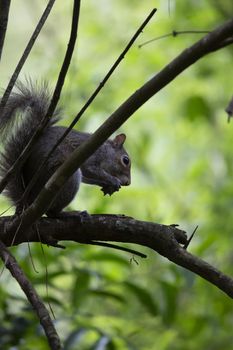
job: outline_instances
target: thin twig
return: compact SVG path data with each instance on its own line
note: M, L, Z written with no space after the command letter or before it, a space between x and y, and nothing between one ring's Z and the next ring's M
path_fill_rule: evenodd
M43 247L41 238L40 233L38 227L36 222L34 227L37 233L38 239L40 243L41 250L44 262L45 268L45 276L46 294L48 302L48 306L51 313L54 319L55 319L55 315L52 307L49 300L49 296L48 279L49 275L48 274L47 260L45 252Z
M0 105L0 112L3 111L11 92L17 79L24 64L28 57L35 42L49 15L54 4L55 0L50 0L43 13L31 37L16 67L14 72L2 97Z
M28 248L29 256L32 266L33 269L35 273L39 273L39 271L37 270L33 260L31 249L29 240L27 243Z
M182 34L205 34L210 33L210 31L200 30L193 30L179 31L173 30L173 31L167 34L165 34L161 36L154 38L143 43L137 46L140 48L150 43L164 38L171 37L175 37Z
M124 247L109 243L105 242L93 241L86 241L84 244L94 245L106 247L114 249L123 251L140 257L142 258L146 258L148 257L144 254L135 250L128 248Z
M170 0L168 0L168 10L169 18L171 15L171 5Z
M28 301L29 301L36 312L46 335L49 343L52 350L58 350L62 349L61 346L60 340L52 321L50 317L49 313L38 295L36 291L31 284L18 264L16 260L7 249L1 240L0 242L0 255L2 260L5 265L9 270L12 275L16 280L27 297Z
M106 83L117 67L124 58L126 54L145 27L158 9L153 9L145 20L142 24L138 29L125 48L114 63L106 75L97 88L93 93L79 112L73 120L69 126L53 147L49 152L34 175L30 181L20 201L20 202L24 203L30 191L36 182L39 177L44 166L55 150L67 136L84 113Z
M4 44L5 36L7 28L8 22L8 17L10 8L11 0L1 0L0 3L0 61Z
M197 225L189 238L183 247L185 250L187 249L196 232L198 228L198 225Z
M13 164L4 177L0 182L0 194L6 186L9 181L17 170L22 166L30 154L32 148L40 136L47 124L50 118L54 112L56 108L64 82L70 63L76 41L78 24L80 7L80 0L74 0L73 14L70 37L67 49L65 56L59 75L55 89L47 112L32 137L15 163Z

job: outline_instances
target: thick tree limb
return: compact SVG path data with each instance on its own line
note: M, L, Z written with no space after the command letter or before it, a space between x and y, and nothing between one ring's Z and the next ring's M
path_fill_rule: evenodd
M82 163L96 151L107 139L115 131L140 107L155 94L168 84L183 71L201 58L215 49L221 43L233 36L233 18L204 37L179 55L170 63L126 100L96 131L91 137L78 148L71 155L67 160L53 175L42 190L34 202L22 215L20 221L23 228L26 229L34 222L46 212L59 190L70 176L80 167ZM17 226L19 221L14 224Z
M186 251L182 246L188 241L185 232L176 227L163 225L149 222L139 221L129 217L119 215L91 215L82 222L78 216L60 218L60 219L41 218L37 224L41 238L44 243L55 244L59 241L74 241L80 243L91 243L91 241L108 242L117 242L132 243L147 247L152 249L176 264L185 268L201 277L217 287L233 299L233 279L225 275L220 271L208 263ZM7 246L11 245L14 231L9 231L10 226L10 217L4 217L0 219L0 238ZM29 241L34 242L38 242L38 233L31 228L27 233L20 231L16 238L14 244L18 244Z
M7 28L9 11L10 9L11 0L1 0L0 3L0 61L1 59L2 51L4 44L5 36Z
M12 275L17 281L29 301L37 314L38 317L46 335L51 349L53 350L57 350L61 349L61 343L55 328L48 312L36 291L19 266L16 260L10 253L3 243L0 240L0 255L5 265L9 270Z

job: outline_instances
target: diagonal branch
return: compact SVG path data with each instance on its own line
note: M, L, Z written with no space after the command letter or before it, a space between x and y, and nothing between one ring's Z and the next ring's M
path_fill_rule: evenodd
M162 70L127 99L88 139L75 150L67 160L53 175L44 187L32 205L23 213L21 217L15 221L16 228L19 224L19 219L23 229L27 229L40 217L46 212L53 200L59 190L70 176L80 167L82 163L96 151L101 144L106 141L109 136L115 131L138 109L155 94L167 85L186 69L201 58L209 53L215 48L217 44L222 42L233 35L233 19L232 19L205 36L193 45L185 50L166 66Z
M182 246L186 244L187 238L186 233L176 227L141 221L128 217L120 215L101 215L91 215L85 218L85 222L82 222L77 216L60 218L60 219L41 218L38 222L37 226L43 243L56 243L61 240L66 241L73 241L85 244L91 244L92 241L97 242L120 242L137 244L151 249L178 265L181 266L194 273L216 286L230 297L233 298L233 279L198 257L195 256L186 251ZM4 217L0 219L0 238L6 245L10 245L14 234L14 230L8 230L10 221L10 217ZM29 241L38 243L38 233L31 228L27 233L21 230L14 243L18 244Z
M20 59L10 80L7 87L1 100L0 106L0 110L1 112L4 108L6 104L11 92L18 77L22 68L30 53L32 48L46 21L51 11L54 4L55 0L50 0L43 13L31 37ZM3 3L9 1L7 0L3 0ZM1 7L0 9L0 14L1 12Z
M9 11L10 9L11 0L4 0L0 1L0 61L4 44L5 36L7 28Z
M43 328L49 343L51 350L57 350L62 349L61 346L60 340L52 321L50 317L49 313L35 290L30 282L27 278L22 270L19 266L16 260L7 249L5 245L0 240L0 255L5 265L9 270L12 275L17 281L23 291L27 297L27 298L36 312L40 321L41 325Z

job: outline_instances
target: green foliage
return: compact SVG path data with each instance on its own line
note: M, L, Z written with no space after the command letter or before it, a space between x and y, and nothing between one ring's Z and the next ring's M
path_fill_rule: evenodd
M232 262L233 163L232 143L233 137L233 125L226 123L225 108L232 94L232 82L229 76L232 69L232 48L228 47L203 59L185 72L138 111L121 129L127 136L127 147L132 159L132 185L109 197L103 197L99 189L84 184L71 207L95 213L123 213L140 219L154 221L166 224L178 223L190 233L198 223L199 229L189 250L233 276ZM51 304L56 317L55 324L66 350L82 349L113 350L139 349L180 350L210 349L215 350L233 350L232 323L232 301L213 286L147 250L147 261L137 259L138 265L126 253L95 247L66 243L67 248L63 251L45 247L44 255L39 244L31 245L33 260L39 273L35 272L30 261L27 244L11 249L43 299ZM174 30L210 30L218 25L232 12L232 1L170 1L171 11L169 16L167 1L125 1L102 0L83 2L77 50L67 78L62 99L66 118L62 124L68 123L80 109L133 34L152 8L157 5L158 12L139 39L138 44ZM134 46L96 100L83 117L77 128L93 132L120 103L184 49L199 38L201 34L190 34L156 41L139 49ZM19 288L5 270L1 277L0 298L0 349L47 349L46 341L37 319ZM24 73L38 79L45 77L54 85L66 45L69 29L70 2L58 2L38 42L30 59L25 66ZM12 3L8 35L0 72L2 87L12 71L45 2L24 0ZM46 264L48 269L48 294L46 290ZM2 199L1 212L9 205Z

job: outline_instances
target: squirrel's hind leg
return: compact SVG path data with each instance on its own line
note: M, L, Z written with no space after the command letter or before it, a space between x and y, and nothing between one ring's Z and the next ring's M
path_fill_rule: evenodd
M78 169L70 178L64 185L58 193L46 213L47 217L56 217L67 216L63 210L74 198L77 193L78 192L81 181L81 171Z

